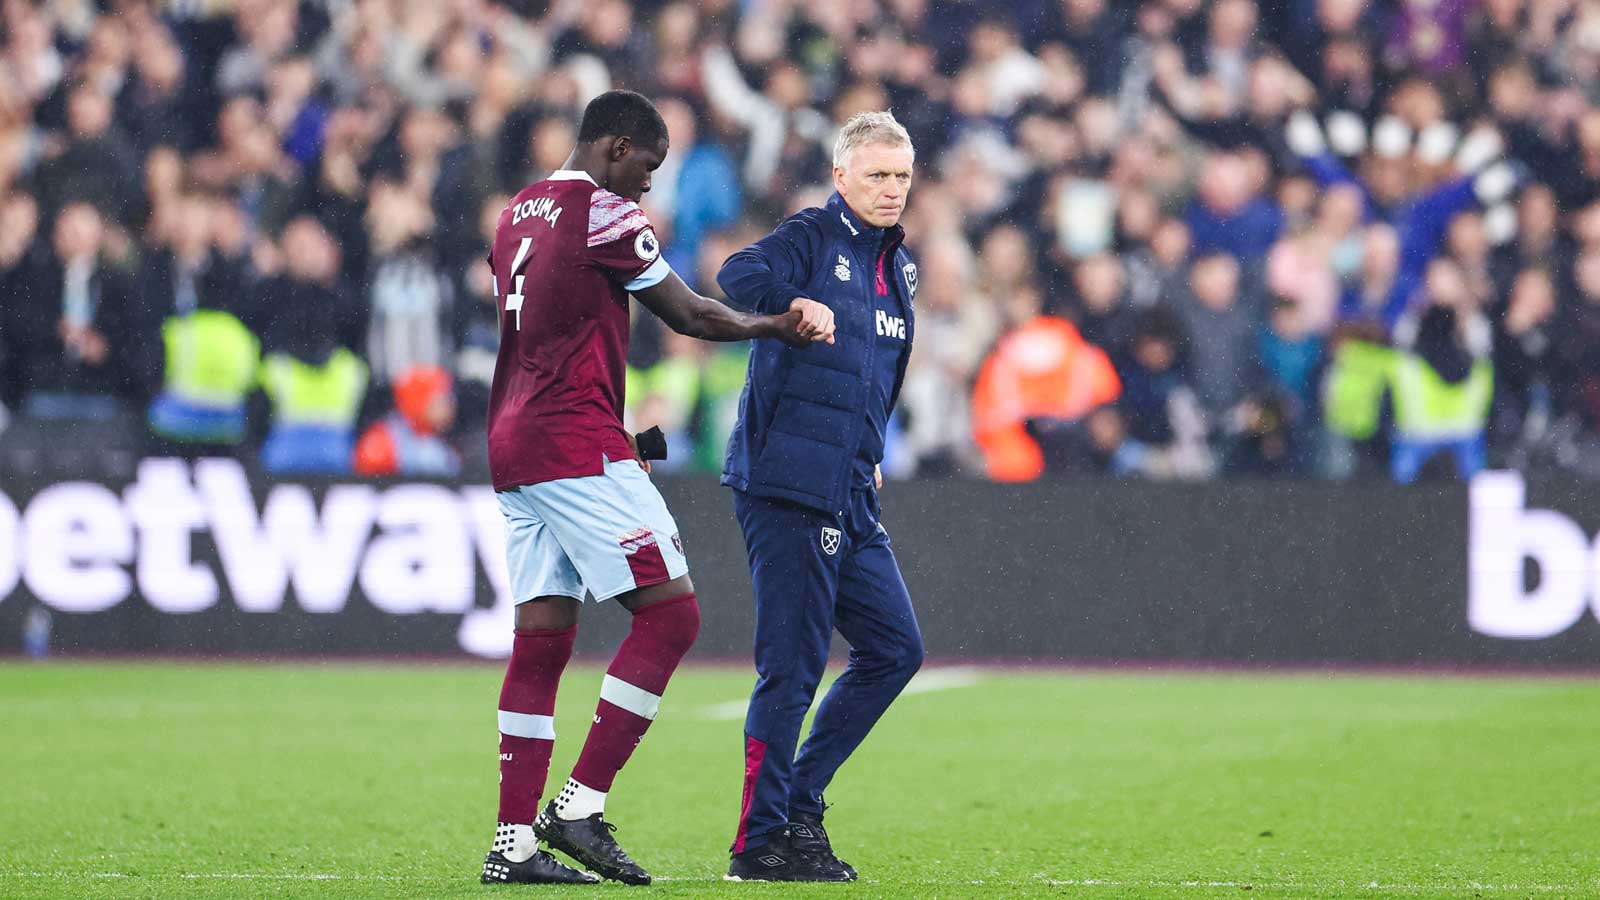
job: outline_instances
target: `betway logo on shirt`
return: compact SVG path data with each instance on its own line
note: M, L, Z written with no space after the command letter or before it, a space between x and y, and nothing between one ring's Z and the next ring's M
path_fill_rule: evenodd
M1468 621L1474 632L1498 638L1528 640L1554 637L1577 625L1591 607L1600 618L1600 538L1592 543L1581 526L1569 516L1555 510L1526 508L1526 485L1520 473L1496 472L1479 475L1471 485ZM1529 560L1537 566L1537 580L1530 588L1526 571Z
M396 616L431 613L463 615L458 636L463 650L483 656L504 657L510 652L512 605L505 559L503 522L493 490L487 486L456 488L427 483L403 484L381 490L368 484L338 484L325 491L320 511L308 486L276 483L258 508L244 470L238 461L153 459L141 462L137 480L119 494L101 484L70 482L51 485L32 497L23 510L0 492L0 601L22 584L43 604L66 613L100 613L137 596L156 610L174 614L197 613L220 605L225 595L240 612L272 614L283 609L289 595L308 614L339 614L356 592L377 609ZM192 543L199 532L207 532L216 548L215 563L197 561ZM495 608L475 608L480 565L494 591Z
M906 336L906 329L905 320L901 317L890 316L884 310L876 310L876 319L877 335L881 337L885 336L905 340Z

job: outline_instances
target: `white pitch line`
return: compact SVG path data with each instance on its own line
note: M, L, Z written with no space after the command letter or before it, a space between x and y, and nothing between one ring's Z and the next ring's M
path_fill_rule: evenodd
M985 670L974 666L951 666L926 670L918 673L902 692L903 695L920 694L975 685L983 679ZM739 700L713 704L702 708L695 714L696 718L718 721L740 720L745 718L749 700ZM820 702L826 691L819 690L815 701Z
M1514 884L1502 885L1474 882L1462 884L1411 884L1370 882L1346 882L1332 883L1253 881L1202 881L1198 880L1166 881L1082 879L1070 880L1044 878L1036 882L988 882L992 884L1022 884L1029 883L1065 887L1249 889L1278 890L1301 890L1321 892L1336 892L1359 890L1382 892L1464 892L1469 891L1553 893L1593 890L1594 885L1544 884ZM974 885L986 884L981 880L969 882Z
M1032 879L931 880L921 879L886 881L863 879L863 884L942 887L967 886L994 887L1097 887L1143 889L1230 889L1301 890L1326 894L1357 890L1385 893L1443 892L1464 893L1469 891L1543 893L1580 892L1593 890L1596 884L1498 884L1475 882L1440 884L1411 884L1351 881L1339 882L1158 880L1056 879L1041 875ZM0 878L59 879L73 878L171 880L354 881L451 883L471 879L470 875L456 876L410 876L316 873L168 873L141 875L112 872L53 872L23 871L19 872L0 872ZM655 881L690 883L698 882L721 883L720 876L705 878L658 876Z

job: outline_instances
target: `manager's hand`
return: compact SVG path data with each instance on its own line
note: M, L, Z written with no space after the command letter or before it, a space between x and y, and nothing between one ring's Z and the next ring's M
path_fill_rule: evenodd
M803 347L818 342L835 343L833 311L824 304L805 298L797 298L792 301L788 312L782 316L786 326L780 338L792 346Z

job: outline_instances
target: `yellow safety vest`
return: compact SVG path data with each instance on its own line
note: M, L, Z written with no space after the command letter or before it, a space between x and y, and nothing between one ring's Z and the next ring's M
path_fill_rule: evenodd
M276 353L267 355L261 367L261 383L273 404L275 425L311 425L344 429L353 428L361 407L367 385L368 368L361 359L347 349L338 348L324 365L314 366L286 354Z
M1330 431L1355 441L1370 440L1377 432L1380 424L1383 396L1390 383L1398 354L1388 347L1363 341L1348 340L1338 345L1324 385L1324 419Z
M235 316L219 310L199 309L185 315L168 318L163 324L162 332L165 356L164 391L178 401L200 408L226 410L239 408L255 385L260 361L258 340Z
M1420 355L1401 354L1395 366L1393 395L1397 432L1401 438L1422 441L1455 440L1474 437L1482 433L1488 421L1493 389L1493 368L1489 361L1480 359L1474 363L1466 379L1453 384L1445 380Z

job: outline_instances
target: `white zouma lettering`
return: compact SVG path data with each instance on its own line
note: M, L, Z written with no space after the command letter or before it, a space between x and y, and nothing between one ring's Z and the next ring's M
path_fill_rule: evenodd
M553 199L548 197L542 197L526 200L516 206L513 212L513 225L518 224L525 219L536 218L544 220L549 226L553 228L562 212L563 207L555 207Z

